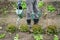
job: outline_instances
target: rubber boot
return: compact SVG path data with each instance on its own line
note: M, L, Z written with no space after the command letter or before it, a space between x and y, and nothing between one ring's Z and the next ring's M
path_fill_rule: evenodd
M27 20L27 22L29 29L29 33L33 33L32 32L31 20Z
M31 27L31 19L28 19L27 22L28 26Z
M34 19L34 24L38 24L39 20L40 19Z

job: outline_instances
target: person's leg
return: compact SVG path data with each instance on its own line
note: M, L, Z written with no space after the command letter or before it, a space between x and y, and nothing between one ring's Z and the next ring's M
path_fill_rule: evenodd
M31 26L31 15L33 10L32 1L33 0L26 0L27 6L27 13L26 18L27 16L27 23L30 28Z
M27 19L26 22L27 20L27 24L30 29L31 27L31 19Z
M33 21L34 21L34 24L38 24L39 20L39 16L38 13L39 11L37 5L37 0L35 0L33 4L33 9L35 14L34 15L35 17Z

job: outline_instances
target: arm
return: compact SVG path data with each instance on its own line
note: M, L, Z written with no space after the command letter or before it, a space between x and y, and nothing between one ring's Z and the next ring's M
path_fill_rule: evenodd
M22 0L18 0L18 9L22 9L21 4Z

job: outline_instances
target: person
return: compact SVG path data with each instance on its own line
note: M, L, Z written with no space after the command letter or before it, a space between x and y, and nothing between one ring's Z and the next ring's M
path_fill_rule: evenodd
M38 24L39 20L39 10L37 5L39 1L40 0L26 0L27 8L27 13L26 18L27 16L27 20L26 20L29 27L31 28L32 27L31 24L31 19L33 19L34 23L35 24L33 25Z
M26 21L28 25L29 28L31 29L32 28L31 23L31 19L33 19L34 23L35 24L33 25L38 24L39 20L39 13L40 15L39 10L37 5L39 1L40 0L26 0L27 10L26 19L27 17ZM21 7L21 0L18 0L18 9L19 7L20 5Z

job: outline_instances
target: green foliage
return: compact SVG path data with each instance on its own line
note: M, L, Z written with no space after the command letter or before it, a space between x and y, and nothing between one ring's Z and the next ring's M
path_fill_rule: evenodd
M48 26L47 27L47 33L50 34L57 34L57 27L54 25L50 25Z
M11 24L8 24L7 28L6 26L6 31L12 33L16 32L16 28L15 25Z
M9 2L8 7L7 5L8 9L12 9L10 8L15 9L19 6L17 6L17 2Z
M19 35L17 33L16 36L15 35L14 40L19 40Z
M57 35L54 35L54 40L59 40L59 39Z
M7 13L7 8L4 8L3 10L3 14L6 15Z
M0 11L1 11L4 16L6 15L8 10L7 7L2 7Z
M32 28L34 34L39 34L43 33L43 29L41 27L43 26L39 25L33 25Z
M20 27L20 31L23 32L28 32L29 30L28 25L24 24L23 23Z
M17 8L18 7L16 2L11 2L11 4L13 8Z
M44 6L44 2L40 1L39 0L38 7L41 8Z
M43 35L38 34L33 36L35 40L43 40Z
M0 22L0 26L4 25L5 23L6 25L6 20L2 19Z
M5 37L5 34L0 34L0 39L1 39Z
M25 1L22 1L21 5L23 9L26 9L27 6Z
M55 12L56 8L54 6L50 5L48 5L47 8L48 11L51 12Z

